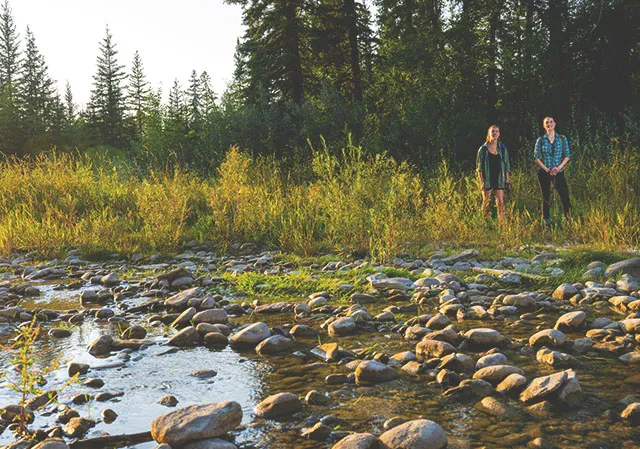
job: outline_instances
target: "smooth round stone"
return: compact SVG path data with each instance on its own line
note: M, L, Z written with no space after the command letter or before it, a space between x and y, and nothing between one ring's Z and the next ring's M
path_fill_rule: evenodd
M423 419L418 419L401 424L383 433L379 438L383 448L388 449L441 449L447 446L448 441L445 433L441 426L431 420Z
M511 365L495 365L491 366L487 366L475 372L473 376L474 379L481 379L491 383L495 385L500 383L508 376L515 373L516 374L524 375L526 373L521 369Z
M556 322L554 329L557 329L563 331L570 331L579 329L584 323L586 319L586 314L582 311L573 311L560 316Z
M566 337L564 333L558 330L554 329L546 329L538 332L530 337L529 342L529 346L560 346L565 343Z
M489 354L482 357L476 362L476 369L481 369L488 366L503 365L507 365L507 358L504 354L500 353L493 354Z
M468 342L474 345L479 346L487 347L492 346L496 346L501 344L505 341L505 337L501 333L496 330L488 328L480 328L476 329L472 329L466 332L464 335Z
M272 418L295 413L302 409L302 404L297 395L290 393L283 392L268 397L255 407L255 412L256 416L264 418Z

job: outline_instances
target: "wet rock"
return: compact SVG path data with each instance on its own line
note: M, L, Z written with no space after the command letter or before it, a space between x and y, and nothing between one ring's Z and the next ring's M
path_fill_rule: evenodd
M105 423L109 424L113 422L117 419L118 415L114 410L107 408L108 409L104 409L101 413L102 418Z
M365 383L377 383L389 381L397 378L398 374L396 370L376 360L367 360L359 364L355 371L356 380L358 384Z
M443 329L449 325L450 321L448 317L444 314L438 313L428 320L426 327L430 329L436 330Z
M475 372L473 376L474 379L479 379L484 380L492 384L498 384L512 374L518 374L523 375L525 374L523 370L517 367L510 365L491 365L483 368Z
M32 448L34 449L69 449L69 447L63 440L58 438L52 439L47 439L39 443Z
M96 356L102 356L107 355L111 352L114 341L112 336L107 335L103 335L98 338L92 342L89 346L88 351L91 355Z
M256 416L264 418L273 418L296 413L302 408L302 404L297 395L290 393L279 393L268 397L255 407L255 412Z
M520 374L515 373L508 376L496 387L496 391L503 394L516 394L520 392L525 386L527 382L527 378Z
M200 298L204 296L204 291L199 287L193 287L195 288L188 289L178 293L166 299L164 302L165 307L177 309L181 309L185 307L190 299L196 298Z
M554 327L554 328L563 332L569 332L577 330L581 328L585 321L586 317L585 312L581 311L573 311L565 314L558 318Z
M73 333L68 329L59 328L49 329L48 335L52 338L57 339L65 338L69 337Z
M310 390L305 397L305 401L310 405L324 405L328 403L328 399L325 394L316 390Z
M172 346L178 346L178 347L195 345L199 339L199 335L195 327L189 326L179 331L175 334L168 340L167 345Z
M556 391L560 389L567 379L568 375L566 371L560 371L562 372L555 373L551 375L535 378L529 385L520 395L520 400L526 403L531 403L538 402L546 398Z
M114 286L119 284L120 282L118 278L117 274L112 272L108 274L101 277L100 279L100 283L106 286Z
M522 419L522 413L516 408L489 396L482 399L476 406L477 409L490 415L511 420L518 420Z
M242 410L240 405L236 402L229 401L227 402L213 403L194 405L175 410L155 418L151 424L151 433L154 440L159 443L166 443L174 447L190 442L218 437L236 428L242 421Z
M67 365L67 370L69 377L72 377L77 374L79 375L86 374L89 370L89 365L87 364L76 362L69 362Z
M219 346L225 347L228 343L228 338L224 335L218 332L209 332L204 335L203 340L204 344L215 347L216 346L221 347Z
M640 318L635 318L631 319L626 319L619 322L622 330L627 333L634 334L640 333Z
M577 407L582 403L583 397L583 392L575 372L571 369L566 371L567 373L567 379L561 387L557 396L558 403L566 407L573 408Z
M138 340L146 338L147 333L146 329L140 325L132 325L124 330L121 335L121 338L126 339L133 339Z
M308 439L318 441L324 441L328 438L331 433L331 428L321 422L318 422L312 427L308 429L304 429L302 433L302 437Z
M342 336L349 335L354 333L356 329L356 324L355 320L351 317L343 317L337 319L329 324L328 328L328 332L330 336Z
M174 407L178 404L178 400L175 396L171 395L165 395L156 402L159 404L168 407Z
M316 347L311 350L311 353L327 362L336 362L346 357L353 357L354 355L350 352L336 343L328 343Z
M379 437L382 449L440 449L445 447L448 441L444 430L436 423L432 421L424 419L420 419L407 422L385 432Z
M198 379L204 380L205 379L210 379L218 375L217 371L213 370L197 370L192 372L189 375Z
M76 410L65 406L65 407L61 412L56 415L56 421L60 423L65 424L69 422L72 418L79 417L79 412Z
M640 285L633 277L628 274L623 274L617 282L616 280L616 290L629 294L635 291L640 290Z
M171 327L178 328L185 326L190 325L193 319L197 312L196 307L190 307L185 310L171 323Z
M514 306L520 308L534 308L536 305L536 301L534 296L531 293L525 292L519 294L507 295L502 300L503 305L508 306Z
M196 323L222 324L228 323L228 317L227 312L223 309L208 309L197 313L193 317L193 322Z
M70 419L63 429L64 435L70 438L78 438L84 436L88 430L96 425L96 421L91 419L83 418L79 417L75 417Z
M458 373L468 373L473 372L475 367L475 363L472 358L462 353L454 353L443 357L439 368L451 370Z
M571 355L556 351L553 351L546 348L543 348L536 353L536 360L541 363L544 363L557 368L564 368L575 367L578 363L577 359Z
M621 361L626 364L635 365L640 364L640 352L629 352L631 353L624 354L617 359Z
M87 378L83 383L84 386L91 388L102 388L105 384L103 380L98 378Z
M557 347L562 345L566 342L566 337L564 333L558 330L554 329L545 329L536 333L529 338L529 345L533 347L540 346L544 346Z
M556 446L544 438L538 437L531 441L527 444L527 447L531 449L557 449Z
M640 402L636 402L628 405L623 411L620 416L624 420L628 423L635 426L640 425Z
M261 355L275 354L290 351L293 347L294 341L281 335L274 335L260 342L256 348L256 352Z
M368 433L355 433L348 435L336 443L331 449L378 449L379 446L377 438L373 435Z
M416 355L426 358L435 357L441 357L455 352L455 347L450 344L446 342L435 340L427 340L424 339L416 345Z
M242 329L231 337L230 341L232 345L249 347L258 345L262 341L269 337L271 333L267 324L263 322L257 322Z
M399 425L404 424L407 420L401 417L396 416L389 419L384 422L383 427L384 430L389 430Z

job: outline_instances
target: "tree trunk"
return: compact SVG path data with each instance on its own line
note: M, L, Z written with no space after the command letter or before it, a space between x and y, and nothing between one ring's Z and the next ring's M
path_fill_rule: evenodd
M354 0L344 0L344 7L345 19L348 31L348 37L350 56L350 64L352 87L352 94L354 101L359 103L362 102L362 86L361 77L360 58L358 44L357 16L355 2Z

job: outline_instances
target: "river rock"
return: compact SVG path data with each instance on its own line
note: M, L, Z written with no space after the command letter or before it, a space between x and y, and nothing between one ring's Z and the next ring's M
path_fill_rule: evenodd
M263 322L256 322L242 329L231 337L231 344L239 346L256 346L262 341L269 337L271 333L267 324Z
M580 329L585 322L586 318L585 312L581 311L573 311L565 314L559 317L555 324L554 329L566 332L574 331Z
M78 438L83 436L88 430L96 425L96 421L88 418L75 417L70 419L63 429L64 435L70 438Z
M302 404L297 395L285 392L283 393L279 393L268 397L255 407L255 412L256 416L264 418L273 418L285 415L291 415L301 410Z
M291 328L290 332L294 339L303 339L307 338L309 339L313 339L317 338L319 334L318 330L310 326L306 325L296 325Z
M503 394L512 394L519 393L522 389L526 385L527 381L526 377L520 374L515 373L508 376L501 382L500 382L496 388L496 391Z
M635 291L640 290L640 285L633 277L628 274L623 274L617 282L616 280L616 288L620 291L629 294Z
M358 384L365 383L377 383L389 381L397 378L398 376L396 369L390 367L376 360L366 360L359 364L355 371L356 380Z
M468 373L473 372L475 367L475 363L473 359L467 355L462 353L452 353L442 358L439 367L441 369L447 369L459 373Z
M225 347L228 343L228 338L224 334L217 332L207 332L203 338L203 342L208 346L220 346Z
M567 407L574 408L579 406L583 399L583 392L575 372L571 368L565 372L567 372L567 379L561 387L557 396L557 399L559 403Z
M146 329L140 325L132 325L124 330L121 335L121 338L126 339L143 339L146 337L147 333Z
M520 308L533 308L536 306L536 302L535 298L531 293L527 292L517 294L509 295L505 296L502 301L503 305L508 306L514 306Z
M640 352L631 352L623 355L619 357L617 359L626 364L635 365L640 364Z
M383 433L379 438L382 449L443 449L448 443L446 435L441 426L431 420L423 419L417 419L405 423L395 427Z
M273 335L260 342L256 348L256 352L261 355L275 354L288 351L292 349L294 344L293 340L292 340L281 335Z
M443 329L449 325L450 321L448 317L442 313L438 313L428 320L426 327L430 329L436 330Z
M572 284L568 283L564 283L559 286L556 289L552 294L553 298L563 300L567 300L579 293L578 289L573 286Z
M69 329L59 328L54 328L49 330L48 335L52 338L57 339L66 338L72 335L72 333Z
M556 391L560 389L567 379L568 375L566 371L562 371L546 376L535 378L529 385L520 395L520 400L528 404L541 401Z
M564 333L558 330L554 329L544 329L531 336L529 339L529 345L533 347L540 346L546 346L555 347L563 345L566 341L566 337Z
M486 413L492 416L509 419L510 420L518 420L522 418L522 414L519 410L492 397L489 396L482 399L476 406L477 409Z
M336 443L331 449L378 449L378 442L377 438L373 435L369 433L354 433L347 436Z
M516 374L524 375L525 374L523 370L517 367L510 365L494 365L485 367L475 372L473 376L474 379L481 379L495 385L500 383L508 376L515 373Z
M577 359L571 355L556 351L551 350L546 348L543 348L536 353L536 360L541 363L544 363L557 368L564 368L575 367L578 363Z
M86 374L89 370L90 366L87 364L76 362L69 362L67 365L67 370L69 377L73 377L74 375L79 374L77 375Z
M175 334L168 340L167 345L172 346L189 346L195 344L199 339L199 335L194 326L189 326L182 329Z
M97 357L107 355L111 352L114 341L113 337L107 335L103 335L96 339L89 345L88 352L92 355Z
M204 296L204 291L199 287L193 287L195 288L188 289L178 293L166 299L164 302L165 307L177 309L181 309L185 307L189 301L194 298L200 298Z
M55 438L53 439L47 439L35 445L32 449L69 449L69 446L61 439Z
M151 424L151 433L154 440L159 443L166 443L174 447L182 445L189 442L213 438L223 435L240 425L242 418L242 410L239 403L231 401L226 402L193 405L169 412L154 419Z
M196 315L197 311L195 307L190 307L185 310L171 323L171 327L178 328L191 324L193 317Z
M640 333L640 318L635 318L631 319L626 319L619 322L620 323L620 327L623 331L627 333L634 334Z
M489 354L482 357L476 362L475 368L478 370L488 366L501 365L507 365L507 358L504 354L500 353L495 353L493 354Z
M313 427L307 429L303 429L302 436L304 438L317 441L324 441L328 438L332 431L331 428L321 422L317 422Z
M351 303L362 304L372 304L378 302L378 298L372 295L360 293L353 293L350 297L350 301Z
M356 324L355 320L351 317L341 317L330 323L328 327L328 332L330 336L342 336L349 335L355 332L356 328Z
M436 357L440 358L441 357L455 352L455 347L450 344L446 342L435 340L426 340L424 339L416 345L416 355L420 356L424 358Z
M354 357L354 355L350 352L336 343L327 343L322 345L315 347L311 350L311 353L327 362L336 362L346 357Z
M612 277L619 273L627 274L631 275L635 279L640 279L640 258L633 258L625 260L609 265L605 271L605 275L608 279Z
M468 342L475 346L486 347L493 347L498 346L505 342L506 338L502 334L496 330L488 328L479 328L475 329L472 329L466 332L464 335Z
M623 411L620 415L622 419L626 421L630 424L635 426L640 424L640 402L635 402L628 405Z
M228 324L228 316L226 310L222 309L208 309L197 313L193 317L193 322L197 324L199 323L218 324Z

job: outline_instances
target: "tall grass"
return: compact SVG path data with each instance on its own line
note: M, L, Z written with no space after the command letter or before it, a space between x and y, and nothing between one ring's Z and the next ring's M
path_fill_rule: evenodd
M585 244L598 249L637 247L640 243L640 189L640 151L628 148L614 148L605 163L583 157L571 162L568 171L575 221L547 233L540 224L539 195L535 171L532 166L514 168L512 176L513 189L507 193L508 220L500 226L494 221L485 224L480 212L480 187L474 173L453 170L447 162L421 173L417 168L384 155L366 156L360 147L349 145L336 155L323 146L313 152L311 167L298 167L298 173L313 173L306 181L285 172L273 158L255 158L232 146L214 178L205 180L178 168L164 169L142 175L125 167L116 169L104 161L52 153L27 160L9 159L0 162L0 253L8 254L18 250L34 250L48 256L61 254L66 248L78 248L90 254L178 251L186 241L213 243L223 249L234 243L252 241L304 255L312 255L324 250L367 252L377 259L385 259L403 251L444 244L496 247L548 242ZM561 216L559 200L555 198L554 214Z

